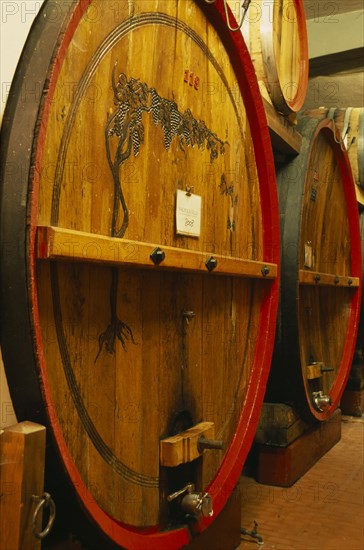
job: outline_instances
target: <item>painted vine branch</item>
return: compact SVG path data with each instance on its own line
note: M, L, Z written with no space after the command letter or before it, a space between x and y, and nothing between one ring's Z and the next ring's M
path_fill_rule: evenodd
M137 157L144 142L144 125L143 121L144 113L151 113L154 124L162 128L165 150L169 150L173 140L178 139L179 145L183 152L187 147L196 147L202 150L209 150L211 163L220 155L224 154L226 143L208 128L204 121L195 119L190 109L180 112L176 103L159 95L155 88L151 88L137 79L132 78L128 79L123 72L115 79L117 63L112 71L112 82L115 110L108 120L105 129L106 153L109 166L112 174L114 187L114 200L111 224L111 235L118 238L122 238L127 230L129 219L128 209L120 180L120 168L129 159L132 154ZM115 353L115 339L119 339L124 349L126 349L125 343L128 339L135 343L131 328L126 324L118 319L116 311L118 280L118 269L113 267L110 291L111 321L105 332L99 336L99 350L95 362L103 349L110 353ZM117 224L122 211L122 220ZM112 147L116 140L117 146Z

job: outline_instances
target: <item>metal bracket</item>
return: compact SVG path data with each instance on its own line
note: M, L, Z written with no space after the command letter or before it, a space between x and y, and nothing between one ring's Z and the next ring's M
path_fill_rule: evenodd
M257 529L258 525L256 521L254 521L254 526L252 530L248 530L242 527L241 530L241 534L243 535L247 535L255 539L259 545L263 545L264 543L262 536L258 534Z
M310 198L312 202L315 202L317 197L317 188L311 188L311 194Z
M155 265L159 265L160 263L164 261L165 257L165 253L160 247L156 247L150 255L151 260L152 260Z
M217 266L218 263L216 259L212 256L210 257L209 257L205 264L209 272L213 271Z

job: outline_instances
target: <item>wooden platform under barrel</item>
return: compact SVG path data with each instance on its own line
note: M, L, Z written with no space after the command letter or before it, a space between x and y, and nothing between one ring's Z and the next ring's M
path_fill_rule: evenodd
M353 182L347 156L334 139L334 123L329 120L302 119L299 128L303 135L303 142L300 155L277 174L281 215L282 255L281 300L275 355L265 401L289 402L299 409L304 417L321 420L330 417L337 406L348 376L354 349L359 316L361 264L359 227Z
M192 482L198 491L210 490L217 510L221 510L237 480L257 423L272 351L277 297L278 230L272 157L268 148L267 130L253 101L259 90L246 57L249 75L243 77L243 58L225 29L220 37L195 1L174 2L168 1L141 1L130 14L127 1L118 13L106 9L97 24L84 14L85 2L73 7L59 37L62 45L49 69L46 94L37 123L27 209L30 213L29 296L36 359L46 411L62 461L77 492L92 519L118 544L128 546L124 528L129 525L132 538L136 527L177 528L185 521L178 506L167 503L167 496ZM195 433L180 439L172 463L162 457L162 440L195 426ZM199 436L223 442L223 449L204 450L196 445ZM248 98L252 130L248 122L242 89Z

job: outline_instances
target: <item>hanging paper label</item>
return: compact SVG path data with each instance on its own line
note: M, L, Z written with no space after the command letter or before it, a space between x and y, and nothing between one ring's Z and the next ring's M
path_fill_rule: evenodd
M202 200L201 196L193 194L187 194L186 191L177 190L176 201L176 230L177 234L196 237L200 237L201 225L201 216Z
M314 257L311 242L307 242L304 246L304 266L311 269L313 268L314 261Z

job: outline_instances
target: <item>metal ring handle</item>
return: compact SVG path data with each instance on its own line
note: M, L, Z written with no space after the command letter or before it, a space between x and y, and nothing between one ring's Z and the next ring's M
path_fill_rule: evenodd
M32 520L32 529L34 536L38 539L44 539L49 533L53 525L56 515L56 507L54 502L49 493L45 492L40 496L32 495L32 500L38 503L35 509ZM38 515L43 507L50 508L48 524L42 532L38 532L36 524Z

